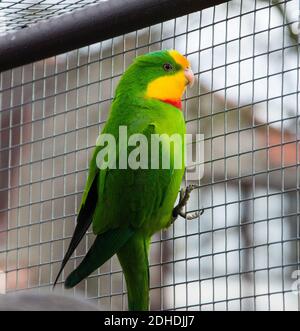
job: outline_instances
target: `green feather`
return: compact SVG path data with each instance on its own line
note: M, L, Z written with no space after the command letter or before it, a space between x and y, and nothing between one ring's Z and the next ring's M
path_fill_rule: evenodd
M134 311L149 310L149 272L148 255L150 240L149 238L144 236L140 233L137 233L128 240L128 241L117 254L125 276L128 294L128 310Z
M77 268L69 275L65 281L65 288L71 288L78 284L81 280L85 278L103 264L117 252L126 242L134 233L133 229L126 227L128 228L121 228L110 230L101 235L97 236L92 246L83 260Z

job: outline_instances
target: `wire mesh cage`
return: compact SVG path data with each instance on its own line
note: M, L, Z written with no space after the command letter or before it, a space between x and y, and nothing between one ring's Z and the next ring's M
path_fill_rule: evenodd
M0 2L1 15L0 32L15 31L13 30L22 29L28 26L43 20L46 20L52 17L56 17L63 14L68 13L100 1L94 0L73 0L69 1L63 0L44 0L40 1L32 0L4 0Z
M97 137L106 121L115 88L123 72L137 55L160 49L175 49L187 55L198 78L196 85L185 94L183 108L188 133L201 132L204 136L204 176L197 183L199 187L188 204L188 210L195 211L204 208L204 214L195 221L178 220L167 230L152 238L150 263L151 285L151 308L177 310L300 310L300 297L297 288L300 279L299 164L298 120L299 112L299 86L298 1L234 0L139 30L1 73L0 80L0 153L0 289L3 293L36 289L46 292L50 290L75 226L76 217L87 174L88 163ZM2 33L21 28L51 16L59 15L97 1L26 0L1 2L0 27ZM126 290L122 272L117 259L113 257L73 290L98 304L100 309L126 309ZM95 237L89 231L65 269L57 290L63 292L63 279L82 259Z

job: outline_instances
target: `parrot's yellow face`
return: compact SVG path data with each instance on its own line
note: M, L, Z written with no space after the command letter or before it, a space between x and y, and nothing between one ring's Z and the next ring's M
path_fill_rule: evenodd
M191 69L190 61L176 50L162 50L141 55L137 57L123 75L116 90L116 99L123 98L124 102L129 102L135 98L144 101L146 99L151 100L158 100L172 105L181 110L181 99L187 86L188 85L192 85L194 81L194 75Z
M175 103L180 101L188 84L192 85L194 81L194 76L191 67L190 63L187 58L182 55L176 50L169 50L168 53L171 60L163 64L163 70L165 71L165 75L163 75L153 80L148 84L146 92L146 97L153 98L172 103L173 102Z

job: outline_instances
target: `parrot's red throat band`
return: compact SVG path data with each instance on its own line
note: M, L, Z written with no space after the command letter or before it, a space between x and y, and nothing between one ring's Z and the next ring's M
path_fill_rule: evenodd
M179 109L180 110L182 110L182 101L180 100L164 99L165 100L160 100L166 103L170 104L175 107Z

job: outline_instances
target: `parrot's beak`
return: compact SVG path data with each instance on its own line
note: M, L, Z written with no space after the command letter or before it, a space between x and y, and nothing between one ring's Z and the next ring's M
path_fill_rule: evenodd
M195 79L195 77L192 70L190 69L192 68L187 68L184 70L184 74L187 81L186 85L190 85L190 87L192 87L194 83Z

